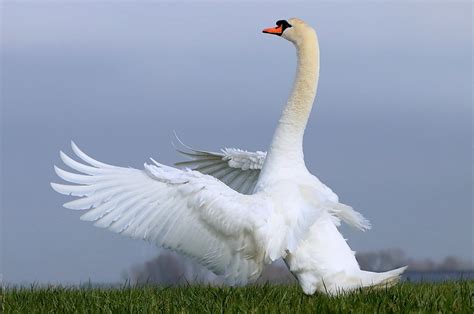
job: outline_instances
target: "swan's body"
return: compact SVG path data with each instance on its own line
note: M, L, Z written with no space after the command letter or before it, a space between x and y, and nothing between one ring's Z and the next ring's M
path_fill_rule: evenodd
M284 109L268 153L259 152L253 153L230 149L217 153L193 150L181 151L193 159L178 165L195 166L194 170L182 170L162 165L154 161L154 165L145 164L145 170L116 167L101 163L87 156L73 144L73 150L77 156L90 165L83 165L61 153L63 163L84 174L73 174L56 168L57 174L65 180L79 185L51 184L59 193L85 197L65 204L67 208L88 210L80 219L95 221L95 225L136 238L141 238L190 256L217 274L225 274L228 283L240 285L257 280L265 265L282 257L306 294L313 294L316 290L332 294L365 286L392 284L397 281L404 268L384 273L374 273L361 270L351 250L337 228L341 220L361 230L370 228L368 221L350 207L339 202L337 195L310 173L305 166L303 154L303 135L316 92L319 69L319 48L315 31L300 20L278 21L278 26L264 31L279 35L293 42L297 49L298 69L292 93Z

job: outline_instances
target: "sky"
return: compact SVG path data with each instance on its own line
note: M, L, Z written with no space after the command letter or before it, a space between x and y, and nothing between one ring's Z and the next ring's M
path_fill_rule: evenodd
M305 137L305 157L308 168L339 195L341 201L351 205L372 221L373 229L365 234L345 227L341 229L353 249L359 251L400 248L413 258L440 259L448 255L473 260L472 85L472 2L298 2L182 2L132 1L114 2L34 1L2 2L1 31L1 244L0 272L5 281L11 283L48 283L117 282L124 271L155 256L158 249L152 245L123 237L79 220L80 213L61 208L68 198L52 191L48 182L58 181L53 172L53 164L61 165L59 151L71 152L69 145L71 139L96 159L113 164L140 168L149 157L170 165L181 159L170 145L174 130L191 146L214 151L224 147L235 147L250 150L266 150L291 87L295 71L295 51L290 43L275 36L262 35L261 30L281 19L300 16L318 31L321 53L321 68L318 92Z

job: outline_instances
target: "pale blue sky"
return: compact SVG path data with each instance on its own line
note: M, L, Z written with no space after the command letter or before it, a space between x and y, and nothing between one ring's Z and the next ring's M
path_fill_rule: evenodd
M173 129L190 145L212 151L226 146L265 151L291 85L295 68L294 48L286 40L261 34L261 29L273 25L276 20L298 16L315 27L319 35L321 51L321 75L317 98L305 137L305 154L309 169L338 194L343 202L353 205L373 222L373 230L365 234L342 228L353 248L360 251L399 247L412 257L439 259L449 254L472 260L473 253L472 172L472 4L468 2L383 2L258 3L227 3L91 2L84 3L35 2L4 2L2 16L2 179L1 264L4 277L9 282L43 282L118 281L122 271L155 255L158 249L148 244L127 239L80 221L78 213L60 207L66 199L50 190L49 181L56 180L52 166L59 163L58 150L69 150L69 140L73 139L87 152L104 162L140 167L150 156L170 165L179 158L170 144Z

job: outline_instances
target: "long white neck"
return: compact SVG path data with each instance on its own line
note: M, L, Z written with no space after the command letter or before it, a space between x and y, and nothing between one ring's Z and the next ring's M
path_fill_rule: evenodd
M291 94L283 111L272 140L261 176L269 175L276 170L287 167L293 167L297 165L304 166L303 143L303 138L305 129L313 104L316 92L319 74L319 47L317 37L314 31L310 31L299 43L295 43L297 50L297 69L296 76Z

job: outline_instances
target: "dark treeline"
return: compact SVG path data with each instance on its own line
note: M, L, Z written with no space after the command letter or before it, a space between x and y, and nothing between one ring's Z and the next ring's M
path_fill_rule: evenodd
M449 256L438 262L431 259L415 259L407 257L405 253L400 249L387 249L377 251L357 253L356 257L362 269L374 271L385 271L406 265L408 265L410 271L470 271L474 269L472 261L463 260L453 256Z
M127 275L132 284L157 283L167 285L175 285L191 283L214 284L222 284L223 278L214 274L191 260L178 254L163 250L161 254L149 261L141 265L134 266ZM474 270L474 266L472 262L449 256L438 262L430 259L419 260L410 258L400 249L388 249L376 251L356 253L356 257L362 269L373 271L384 271L406 265L408 265L410 271L424 271L428 272L439 271L470 271ZM282 261L277 261L271 265L267 266L258 282L261 283L269 282L274 283L289 283L295 280Z

